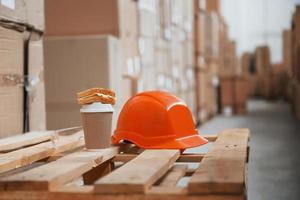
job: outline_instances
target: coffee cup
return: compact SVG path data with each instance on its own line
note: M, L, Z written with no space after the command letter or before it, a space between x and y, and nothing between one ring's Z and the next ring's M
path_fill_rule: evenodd
M94 102L94 103L87 105L83 105L81 109L80 108L83 129L84 133L85 145L87 149L99 149L106 148L110 147L111 136L112 130L112 117L114 110L111 104L103 104L99 102Z

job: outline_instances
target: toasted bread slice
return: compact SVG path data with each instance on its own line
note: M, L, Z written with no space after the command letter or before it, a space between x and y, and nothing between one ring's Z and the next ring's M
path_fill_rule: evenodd
M115 97L115 92L113 90L102 88L92 88L88 89L84 91L77 93L77 97L80 98L88 96L90 96L96 93L100 94L109 95L113 97Z
M99 94L100 93L96 93L92 94L92 95L80 98L78 98L78 103L81 105L90 104L94 102L100 102L106 104L110 104L115 105L116 99L116 98L109 95Z

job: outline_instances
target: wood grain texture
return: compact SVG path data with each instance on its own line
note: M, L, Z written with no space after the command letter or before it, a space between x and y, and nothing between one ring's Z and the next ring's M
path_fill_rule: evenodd
M50 190L57 187L62 185L79 177L84 173L99 165L107 160L111 158L118 153L118 147L113 147L107 149L88 151L77 152L66 156L62 158L48 164L11 176L0 179L0 190Z
M188 185L188 190L190 194L202 194L221 193L225 194L227 193L231 194L233 193L240 194L244 192L245 180L245 164L247 156L247 145L250 133L248 129L230 129L224 131L220 133L217 139L209 151L204 157L199 168L195 172L192 177Z
M0 152L5 152L13 150L26 146L35 144L46 141L51 139L51 137L55 135L55 132L53 131L43 131L45 132L39 131L34 131L36 132L31 132L20 135L18 135L1 139L0 140Z
M55 141L51 141L42 143L32 146L24 148L14 151L0 155L0 173L13 169L27 165L39 160L46 158L54 154L76 148L84 145L84 141L80 138L84 132L80 131L72 135L66 136L62 136L58 137Z
M189 153L191 154L181 154L179 158L175 161L178 162L201 162L205 154L193 154ZM139 155L137 154L119 154L115 156L113 160L115 162L128 162L137 157Z
M95 182L95 193L112 193L116 194L121 193L145 193L146 190L149 189L152 184L165 174L168 170L178 158L180 154L179 150L145 150L145 151L129 162L125 164L108 175L102 178Z

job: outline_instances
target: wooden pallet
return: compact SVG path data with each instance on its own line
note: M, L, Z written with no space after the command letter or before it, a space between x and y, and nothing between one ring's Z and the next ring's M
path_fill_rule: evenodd
M235 200L246 199L246 177L248 154L248 147L249 131L245 129L232 129L223 131L216 136L204 136L213 143L206 154L189 154L175 150L143 150L132 144L122 144L118 146L100 150L85 150L82 130L76 128L63 130L31 133L0 140L0 200L19 199L41 200L45 199L56 200L61 199L65 200L128 199L132 200L139 199L181 199ZM191 163L198 165L194 169L189 167Z

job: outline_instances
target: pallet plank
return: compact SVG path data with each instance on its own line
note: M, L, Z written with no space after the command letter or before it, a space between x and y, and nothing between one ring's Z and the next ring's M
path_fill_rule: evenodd
M181 154L179 158L175 161L178 162L201 162L205 154ZM115 156L113 160L115 161L113 162L128 162L133 159L137 157L139 155L135 154L119 154Z
M20 135L18 135L1 139L0 140L0 152L5 152L13 150L26 146L35 144L49 140L55 135L55 131L43 131L45 132L39 131L34 131L36 132L31 132Z
M0 173L6 172L6 171L24 166L30 164L34 162L50 156L57 153L67 151L80 146L84 146L84 141L80 138L84 132L80 131L72 135L66 136L61 136L55 141L51 141L39 144L21 149L0 155Z
M79 177L84 173L99 165L107 160L111 158L118 153L118 147L110 147L112 148L98 150L77 152L68 155L62 158L50 163L18 174L0 179L0 190L50 190L57 187L62 185Z
M83 128L79 127L71 127L73 128L62 129L54 131L36 131L25 133L21 135L18 135L0 139L0 152L6 152L18 149L27 146L36 144L47 141L52 139L53 140L60 135L70 135L75 133L81 130Z
M102 178L95 182L95 193L113 193L115 194L120 193L145 193L147 189L149 189L151 185L164 175L177 159L179 158L180 154L179 150L145 150L145 151L129 162L128 162L108 175Z
M243 193L245 181L245 164L247 156L247 145L249 137L249 129L229 129L220 133L217 139L209 151L204 157L199 168L195 172L192 177L188 185L188 192L191 194L223 193L228 193L232 194L235 193L239 194Z

